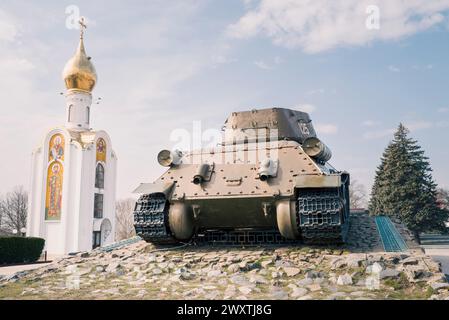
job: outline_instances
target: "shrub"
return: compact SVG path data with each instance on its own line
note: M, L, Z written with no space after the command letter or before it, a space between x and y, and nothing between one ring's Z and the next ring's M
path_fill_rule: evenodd
M41 254L45 244L45 240L40 238L36 238L28 237L30 238L18 237L0 237L0 264L22 263L33 262L37 261Z

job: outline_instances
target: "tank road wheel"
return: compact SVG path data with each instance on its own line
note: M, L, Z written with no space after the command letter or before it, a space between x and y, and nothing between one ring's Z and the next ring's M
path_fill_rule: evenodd
M281 200L276 203L276 208L277 222L278 228L282 236L288 239L294 240L299 238L300 234L297 227L297 218L295 206L295 202L288 199L284 200Z
M183 241L187 241L191 239L194 234L195 228L195 220L192 211L188 209L186 205L182 203L173 203L170 208L169 213L169 223L170 229L174 237L178 240Z

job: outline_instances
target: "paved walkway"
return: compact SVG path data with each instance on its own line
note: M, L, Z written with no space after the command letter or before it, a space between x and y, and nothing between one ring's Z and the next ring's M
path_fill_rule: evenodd
M48 265L50 263L39 263L37 264L20 265L16 266L0 267L0 276L8 276L14 274L14 273L24 271L37 269L44 266Z
M432 248L427 248L425 249L426 253L427 254L431 256L434 260L440 262L442 265L443 272L448 275L449 275L449 246L446 247L448 248L440 248L436 249Z

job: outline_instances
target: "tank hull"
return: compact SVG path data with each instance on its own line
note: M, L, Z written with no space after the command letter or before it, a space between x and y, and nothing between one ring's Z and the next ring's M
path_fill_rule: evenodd
M196 150L183 155L180 161L172 165L155 183L143 184L135 191L144 195L137 202L134 214L136 232L146 240L155 243L183 242L198 239L198 235L211 235L210 239L219 238L225 240L242 232L252 239L257 235L262 239L274 238L311 243L339 243L344 241L349 220L349 174L337 171L325 162L330 156L313 158L304 149L302 143L311 138L319 142L307 114L286 109L269 109L265 110L232 114L227 123L233 133L233 139L224 141L218 148ZM241 136L249 127L278 128L273 139ZM171 159L168 153L165 159Z

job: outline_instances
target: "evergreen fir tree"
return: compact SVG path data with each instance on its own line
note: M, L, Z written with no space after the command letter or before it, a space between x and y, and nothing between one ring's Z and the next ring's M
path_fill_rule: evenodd
M421 232L437 230L444 230L444 223L449 217L449 213L437 206L437 186L432 177L432 170L428 159L417 142L408 136L409 131L404 125L400 124L392 142L386 148L381 159L381 163L377 169L375 180L372 190L369 209L371 214L376 215L384 214L399 218L416 236Z

